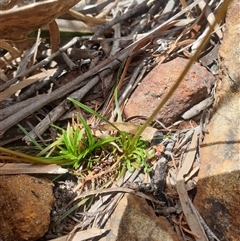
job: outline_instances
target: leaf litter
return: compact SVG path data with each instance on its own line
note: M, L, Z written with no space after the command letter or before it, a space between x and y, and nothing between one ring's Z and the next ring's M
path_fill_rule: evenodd
M56 140L57 132L50 124L65 127L69 119L78 112L85 118L95 136L113 132L109 125L96 116L85 113L77 107L73 107L68 97L83 102L126 133L135 134L138 126L128 123L122 116L125 103L142 78L158 63L166 62L177 56L191 57L203 40L209 27L215 20L215 14L224 2L220 0L212 0L206 5L204 1L193 1L188 4L185 0L179 1L93 1L94 5L89 5L84 1L67 1L73 5L79 2L72 10L67 11L71 6L64 6L64 0L33 3L23 7L24 1L15 1L15 6L1 6L1 39L0 77L1 85L0 105L1 111L0 122L1 146L11 147L17 144L20 149L28 150L26 143L30 145L35 139L44 146ZM193 240L201 235L201 240L218 240L205 224L192 204L194 190L196 186L198 170L200 166L199 145L204 137L214 94L214 89L211 98L198 108L200 118L188 120L188 126L183 128L181 120L167 127L156 121L147 137L156 154L149 161L153 171L144 174L142 168L127 172L117 181L113 171L96 176L94 169L98 169L97 173L101 173L114 163L113 156L99 156L99 166L95 167L86 175L81 175L82 169L70 170L74 175L66 174L55 181L54 195L56 200L52 213L52 225L44 240L70 240L69 234L75 240L74 233L79 232L83 238L82 230L93 231L93 237L98 235L93 228L98 228L100 236L104 231L104 225L124 193L129 192L152 201L156 214L164 215L171 219L176 231L183 240ZM199 61L214 74L217 74L218 65L216 48L221 44L223 22L216 26L206 49L202 51ZM15 16L23 16L26 11L31 14L21 22L13 21L11 35L6 35L7 22L2 20ZM55 11L45 22L36 17L35 9L47 12ZM15 124L21 124L28 133L25 137ZM16 171L17 163L10 167L10 173ZM55 20L54 24L50 24L48 32L45 24ZM194 114L183 115L187 119L194 118ZM29 23L33 18L36 25L29 27ZM21 173L31 173L31 171L26 171L20 166ZM62 7L57 11L54 4L58 4ZM51 11L46 11L46 6L51 6ZM49 173L50 169L41 172ZM0 174L5 174L2 168ZM37 31L38 26L43 29ZM110 164L103 164L110 160ZM211 58L205 58L211 54Z

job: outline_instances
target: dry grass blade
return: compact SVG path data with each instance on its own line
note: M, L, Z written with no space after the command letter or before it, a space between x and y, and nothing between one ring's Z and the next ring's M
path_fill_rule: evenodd
M48 74L48 76L50 76L57 70L55 69L49 69L51 70L47 70L45 74L42 72L40 73L27 78L24 80L20 82L15 85L12 86L5 90L6 91L1 92L0 97L0 102L4 100L12 95L18 91L32 84L37 81L46 77L47 77L46 73Z
M106 193L119 192L127 193L131 193L138 196L146 199L158 204L162 205L164 203L160 201L145 194L134 190L132 189L121 187L114 187L112 188L108 188L100 190L94 190L86 192L83 193L78 195L73 201L77 200L81 198L93 195L101 194L101 195Z
M72 235L71 241L81 241L89 239L100 236L101 235L105 233L110 230L105 229L91 228L90 229L82 231L77 232ZM59 238L48 240L51 241L68 241L69 239L69 235L67 235Z
M98 18L96 18L88 16L85 15L71 9L68 12L69 14L75 18L83 21L88 23L89 24L103 24L107 22L107 20Z
M39 174L63 174L68 172L68 170L63 168L58 165L54 164L46 165L37 164L17 163L0 163L0 175L19 174L34 174L32 173Z
M8 43L4 41L0 40L0 48L4 49L11 53L15 58L20 56L20 52L18 50L13 47Z
M204 231L199 221L197 216L193 213L188 202L188 194L185 185L185 181L184 176L187 175L190 169L191 168L195 158L197 146L197 142L198 136L197 130L196 129L193 135L191 143L188 149L190 151L188 151L184 161L183 165L179 171L178 175L177 176L177 182L176 184L177 190L182 207L184 213L188 222L188 224L193 232L197 235L196 239L200 241L206 241L208 240Z
M49 28L50 35L51 47L51 51L52 53L56 52L59 48L60 39L60 35L59 28L55 20L51 22L50 22L48 26Z

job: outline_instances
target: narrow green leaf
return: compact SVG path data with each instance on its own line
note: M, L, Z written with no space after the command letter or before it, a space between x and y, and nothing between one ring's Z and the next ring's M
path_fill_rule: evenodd
M91 197L87 197L81 200L81 201L76 204L71 208L65 212L55 224L55 225L60 222L64 219L74 211L78 208L85 204L89 199Z
M66 98L74 104L80 107L89 113L97 117L106 123L107 123L117 130L120 133L121 132L115 125L105 118L93 110L87 106L83 104L80 102L76 101L76 100L69 97L70 98Z
M32 137L22 125L18 124L17 125L22 132L28 137L35 146L39 148L39 150L43 150L43 147L40 145L39 145L37 141L32 138Z

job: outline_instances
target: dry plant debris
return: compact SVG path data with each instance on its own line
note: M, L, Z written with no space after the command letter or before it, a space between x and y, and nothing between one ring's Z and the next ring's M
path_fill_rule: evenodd
M101 119L83 112L69 101L69 97L85 103L105 118L113 122L120 122L125 103L143 76L158 63L162 63L178 56L183 56L188 59L197 51L212 24L215 20L215 14L225 2L221 0L213 0L206 4L203 0L189 1L158 1L154 0L124 1L94 1L93 5L87 6L83 0L71 10L68 10L79 1L70 1L50 0L22 6L22 1L10 1L12 5L1 4L0 21L1 49L0 66L0 106L1 110L0 123L1 146L11 147L17 145L20 151L31 149L20 145L30 144L34 140L40 140L41 145L45 146L56 140L57 132L50 124L66 127L67 120L77 113L84 117L94 133L105 128L109 134L112 130L100 124ZM52 214L52 220L54 224L45 238L50 239L71 233L72 237L77 230L90 229L94 227L102 228L124 192L130 192L150 200L156 204L156 213L167 215L173 222L176 232L185 240L218 240L206 227L204 222L195 211L187 193L195 188L200 161L198 153L198 145L203 139L209 111L204 111L198 120L189 122L190 126L181 130L181 121L167 127L157 123L164 137L152 142L156 154L149 162L152 166L152 172L141 176L142 170L136 170L132 173L128 172L116 184L112 175L113 171L104 173L114 162L111 155L101 160L100 155L96 174L94 169L86 176L81 175L82 168L70 171L78 177L78 185L75 181L65 180L56 182L55 193L56 202ZM222 40L224 21L216 25L209 42L199 57L199 61L215 75L218 67L216 51ZM25 137L16 125L21 124L29 133ZM128 132L131 128L123 123L123 131ZM41 11L50 15L43 21ZM1 159L5 161L10 158L3 155ZM49 35L44 27L49 24ZM212 55L212 59L205 57Z

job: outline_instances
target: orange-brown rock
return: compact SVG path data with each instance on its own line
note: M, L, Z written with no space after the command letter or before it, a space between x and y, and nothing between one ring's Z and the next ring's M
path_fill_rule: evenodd
M147 203L145 200L134 195L130 194L126 194L120 202L112 215L108 221L105 227L107 229L111 229L110 233L105 237L100 240L103 241L124 241L128 240L149 241L179 241L181 240L178 236L173 230L171 226L165 218L156 216L153 210Z
M187 64L188 60L181 58L177 58L164 64L159 64L144 78L139 87L135 90L125 108L124 113L127 118L134 116L144 116L149 117L173 85ZM178 88L166 104L160 111L156 118L165 124L170 124L174 122L187 110L207 97L215 81L214 76L206 70L206 68L197 63L195 63L186 75Z
M226 30L223 43L219 51L222 73L219 79L216 94L215 112L207 128L209 133L205 138L204 142L201 148L201 166L197 188L197 195L194 202L202 216L221 241L232 241L239 240L240 236L240 141L240 73L239 69L240 65L240 0L234 0L231 6L228 10L226 22Z
M15 175L1 176L0 177L0 241L33 241L38 239L44 235L48 229L50 221L50 213L53 201L52 189L52 185L50 181L26 175Z

